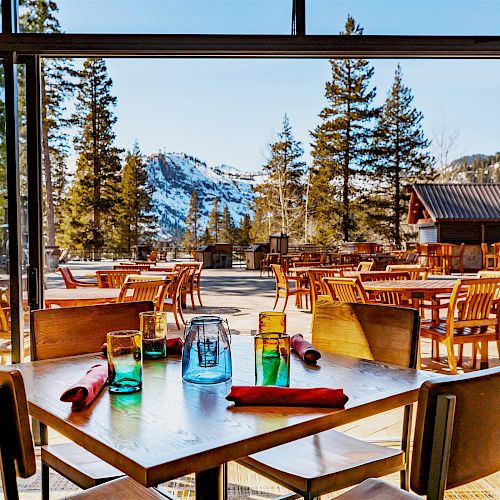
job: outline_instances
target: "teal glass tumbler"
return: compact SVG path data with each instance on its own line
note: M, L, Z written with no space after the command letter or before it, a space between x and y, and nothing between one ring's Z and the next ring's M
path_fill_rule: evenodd
M147 311L139 313L140 319L140 330L142 334L143 358L146 359L151 359L166 358L167 324L167 313L158 311Z
M272 386L289 387L290 381L290 339L289 335L279 332L269 332L255 335L255 386Z
M129 393L141 390L142 386L142 369L143 365L142 352L142 335L140 331L133 330L110 331L107 335L108 380L109 386L109 391L113 393Z

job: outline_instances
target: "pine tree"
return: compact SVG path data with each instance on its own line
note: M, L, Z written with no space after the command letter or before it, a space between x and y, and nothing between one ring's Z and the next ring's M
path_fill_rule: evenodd
M425 137L421 123L424 115L412 105L414 98L410 89L403 84L401 68L398 64L395 74L394 81L381 112L377 127L374 133L374 153L377 159L374 176L377 186L376 199L378 207L373 217L383 234L400 247L402 237L401 220L407 212L408 197L405 187L417 181L431 180L434 176L433 166L434 160L428 151L430 143Z
M101 59L87 59L79 73L79 81L76 102L76 111L73 117L73 122L80 130L74 141L74 147L78 155L76 167L76 177L68 195L70 212L68 235L72 244L93 253L98 258L104 245L113 243L117 216L122 202L119 191L120 187L120 150L114 146L115 135L113 129L116 119L112 110L116 103L116 98L111 95L112 80L108 76L105 61Z
M53 247L56 243L56 235L59 231L62 218L64 192L66 185L66 161L69 149L68 136L65 130L68 123L64 116L65 112L65 102L74 95L75 86L72 80L75 74L71 60L67 59L41 59L42 145L44 204L45 226L47 239L46 244ZM56 3L49 0L21 0L20 5L21 9L20 24L23 32L46 33L61 33L60 26L55 14L59 11Z
M219 205L219 197L214 197L213 204L209 216L207 231L210 241L204 241L207 243L217 243L220 241L221 229L221 215Z
M121 229L120 248L126 248L130 254L131 247L150 242L152 237L155 233L156 223L156 218L151 212L153 208L152 199L154 188L149 181L147 172L137 140L134 144L132 152L127 152L122 175L122 195L123 201L121 205Z
M283 129L278 135L278 141L270 145L270 158L263 167L263 171L267 174L267 181L256 187L257 199L255 204L261 204L269 210L269 217L276 220L280 225L279 230L295 240L300 239L303 229L302 215L303 201L303 187L305 164L302 160L303 150L299 141L294 140L291 126L286 113L283 120Z
M234 243L236 235L236 227L234 221L227 205L225 205L221 216L220 229L220 241L224 243Z
M238 230L238 237L237 242L239 246L249 246L252 240L251 238L252 222L249 214L246 212L242 220L240 228Z
M370 89L370 82L374 71L367 60L361 59L330 60L332 71L332 80L326 83L326 97L329 102L319 115L323 122L311 133L314 140L312 147L312 154L314 161L314 169L311 178L311 208L315 215L319 233L316 238L320 243L329 243L339 235L347 242L355 229L355 222L351 207L351 199L356 189L361 186L355 184L365 167L371 135L370 125L377 112L371 106L376 93L375 89ZM364 30L349 15L342 35L361 36ZM341 234L336 233L332 223L339 222L341 227ZM332 216L336 212L340 220L336 221Z
M183 242L183 247L190 251L197 248L199 244L199 239L198 235L200 230L200 224L201 210L200 203L197 192L193 191L191 195L190 203L188 213L185 220L185 226Z

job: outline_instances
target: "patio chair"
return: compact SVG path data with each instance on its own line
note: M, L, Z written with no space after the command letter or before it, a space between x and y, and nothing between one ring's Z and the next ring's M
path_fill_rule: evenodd
M97 281L99 288L121 288L123 285L127 277L131 274L141 274L141 270L96 270Z
M163 311L164 301L171 281L167 278L163 279L154 279L142 281L136 281L127 277L120 291L117 301L118 303L123 302L152 301L154 304L156 311Z
M282 310L285 311L289 296L294 296L298 297L305 296L307 302L307 297L309 293L309 288L300 288L298 283L298 279L295 280L295 289L290 289L289 282L292 278L287 277L284 272L282 266L278 264L272 264L271 268L275 276L276 284L276 296L274 305L272 310L276 309L280 295L281 296L285 297L283 308Z
M95 287L98 285L97 282L87 282L75 279L71 271L68 267L59 267L55 270L62 275L65 285L67 289L75 289L79 287Z
M122 304L111 304L37 310L31 312L32 336L32 361L43 360L99 352L109 330L139 329L139 313L153 310L153 302L147 301ZM81 488L86 489L123 475L119 470L113 467L73 442L48 445L47 427L41 423L40 428L42 475L41 473L42 493L42 500L49 499L49 468L53 469Z
M327 287L323 281L323 278L330 277L337 277L341 275L341 271L337 270L332 270L327 269L320 271L313 271L309 270L308 275L310 291L311 303L311 311L314 312L315 307L316 303L319 299L324 300L331 300L331 297L328 291Z
M17 500L19 496L16 476L28 478L36 474L36 465L32 434L31 435L27 399L22 375L20 371L13 369L0 369L0 406L2 410L2 425L0 429L0 443L2 450L0 461L4 497L9 500ZM141 500L166 498L154 490L146 488L128 477L123 477L70 497L82 500L94 500L108 498L132 498ZM102 462L105 466L112 467ZM121 475L120 471L115 470Z
M181 269L187 269L187 273L182 284L181 293L185 295L185 296L189 295L191 299L192 309L195 310L194 297L195 283L197 279L196 275L198 271L199 267L198 261L193 263L176 263L174 266L173 271L177 271Z
M410 280L410 273L407 271L387 272L381 271L379 272L365 273L361 272L359 276L360 282L373 281L400 280ZM410 306L409 301L403 297L400 293L394 291L390 292L386 291L376 291L371 298L372 301L376 301L384 304L402 306Z
M260 265L260 277L262 277L263 272L267 272L268 276L270 276L271 267L269 267L273 264L279 264L280 258L280 254L274 253L268 253L265 258L262 259Z
M358 278L330 278L326 277L322 279L332 300L336 302L346 302L369 303L369 299L367 294Z
M185 267L180 270L167 289L167 292L164 300L163 309L165 311L173 313L177 328L180 329L179 317L184 326L186 323L182 310L182 290L187 278L188 278L189 269Z
M488 368L488 343L495 340L500 353L500 316L498 312L492 317L491 311L499 292L500 284L500 278L476 278L457 280L449 300L446 320L422 324L421 329L421 336L433 340L439 346L440 342L446 346L448 357L448 364L453 375L457 372L457 363L454 352L454 344L461 346L466 343L480 344L481 361L480 368ZM473 347L473 368L475 368L475 347ZM459 353L459 361L461 361L461 353ZM439 358L439 352L435 353Z
M366 478L383 476L400 470L402 487L408 488L408 474L406 464L409 450L412 404L405 408L403 423L402 450L398 450L367 443L334 430L329 430L245 457L239 463L295 492L307 500L354 485ZM415 367L417 362L419 319L417 311L389 306L318 301L313 318L312 341L319 350L383 362L405 367Z
M495 266L495 256L494 252L490 253L489 251L489 247L487 243L481 243L482 259L482 269L485 270L494 270ZM494 262L490 265L490 259Z
M419 279L426 280L428 277L428 273L427 269L420 266L421 265L398 264L386 265L386 272L408 272L409 279L414 280L421 280Z
M193 284L193 290L196 291L198 298L200 306L204 307L203 306L201 299L201 276L204 264L202 263L204 262L198 262L198 267L195 274L195 278Z
M426 495L427 500L442 500L446 489L454 488L480 479L500 470L500 427L498 423L498 395L500 391L500 367L481 372L472 373L451 377L439 377L424 383L419 394L411 470L411 489L420 495ZM341 500L350 500L421 499L421 497L401 490L380 480L369 479L337 498ZM478 413L480 413L480 425L478 425Z
M371 271L374 265L374 261L360 261L358 265L356 270L360 272L369 271Z

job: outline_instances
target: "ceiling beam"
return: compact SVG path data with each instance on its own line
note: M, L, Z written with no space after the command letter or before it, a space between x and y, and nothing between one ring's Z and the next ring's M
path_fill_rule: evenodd
M103 34L33 34L29 33L11 34L0 34L0 51L5 54L15 52L21 55L38 55L48 57L219 57L242 58L432 58L500 58L500 36L398 36L366 35L360 36L330 35L169 35L141 34L137 35Z

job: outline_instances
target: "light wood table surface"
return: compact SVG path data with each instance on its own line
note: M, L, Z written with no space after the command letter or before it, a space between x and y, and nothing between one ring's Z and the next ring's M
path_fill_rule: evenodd
M181 381L181 356L170 356L165 360L144 361L143 391L128 395L113 395L105 388L91 406L80 412L72 412L69 404L59 401L60 394L71 384L75 382L96 362L106 362L100 354L78 356L15 365L22 371L27 389L30 413L35 418L86 448L144 485L152 486L193 472L197 473L197 499L220 499L220 482L212 480L220 476L221 465L235 459L365 417L417 401L419 387L433 374L399 368L359 359L324 353L318 366L307 365L293 353L291 363L291 387L341 387L350 398L344 409L285 407L236 407L225 399L232 382L209 385L192 384ZM233 365L233 383L239 385L254 385L253 339L249 337L233 337L232 347Z
M368 291L376 291L385 292L383 291L399 292L411 299L418 299L429 300L439 294L451 292L456 283L456 279L432 279L430 280L393 280L367 281L362 283L363 287Z
M103 288L93 287L86 288L78 288L72 289L60 288L48 289L44 291L45 307L49 308L53 306L65 307L82 306L115 302L119 295L120 289Z

